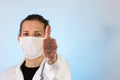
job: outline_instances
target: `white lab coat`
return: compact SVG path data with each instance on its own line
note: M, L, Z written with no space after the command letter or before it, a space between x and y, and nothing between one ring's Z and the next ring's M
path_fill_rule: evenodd
M52 64L54 65L49 65L45 60L45 59L42 61L41 65L37 71L36 71L35 75L34 75L32 80L41 80L41 78L42 69L44 69L43 71L43 75L42 76L45 78L42 80L71 80L71 76L70 69L68 64L64 58L62 56L58 55L58 59L57 59L56 63ZM0 76L0 80L24 80L22 72L20 68L24 61L23 59L22 63L19 64L8 69ZM44 64L44 68L43 67Z

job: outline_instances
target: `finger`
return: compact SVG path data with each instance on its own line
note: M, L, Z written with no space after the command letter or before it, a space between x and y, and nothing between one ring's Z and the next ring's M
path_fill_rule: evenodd
M45 33L45 38L47 38L45 39L50 38L50 34L51 30L49 24L46 28Z
M44 54L45 58L54 58L55 54L56 54L56 50L45 50L46 54Z
M44 39L43 44L43 49L57 49L57 47L56 40L54 39Z

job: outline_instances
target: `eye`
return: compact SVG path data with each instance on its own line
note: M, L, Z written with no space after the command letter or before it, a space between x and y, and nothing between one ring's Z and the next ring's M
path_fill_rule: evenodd
M30 34L26 33L22 33L22 36L28 36Z
M37 37L40 37L41 35L41 33L37 33L39 32L35 33L36 38Z

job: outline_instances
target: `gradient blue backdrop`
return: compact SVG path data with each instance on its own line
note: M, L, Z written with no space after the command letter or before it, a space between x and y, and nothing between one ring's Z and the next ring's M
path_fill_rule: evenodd
M50 21L50 24L52 28L52 34L51 34L53 38L57 39L58 47L58 53L64 56L68 61L70 65L71 69L72 76L72 80L120 80L120 41L120 0L0 0L0 73L1 73L7 68L20 62L23 58L23 53L22 53L18 43L17 38L19 31L19 25L20 23L27 15L35 13L36 14L40 14Z

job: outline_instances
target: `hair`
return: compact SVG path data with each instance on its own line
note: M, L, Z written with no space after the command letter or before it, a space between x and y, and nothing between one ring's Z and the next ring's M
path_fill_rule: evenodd
M47 25L49 25L49 21L44 18L43 16L36 14L30 14L32 15L28 15L25 19L24 18L20 24L19 35L20 37L21 33L22 27L24 21L29 20L35 20L39 21L44 24L44 32L45 30Z

